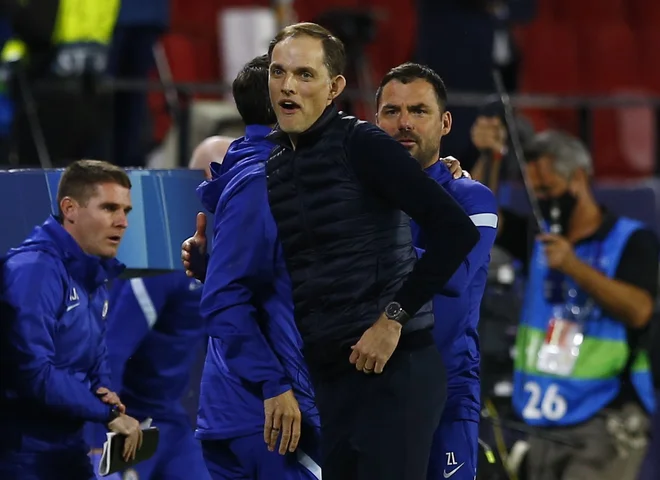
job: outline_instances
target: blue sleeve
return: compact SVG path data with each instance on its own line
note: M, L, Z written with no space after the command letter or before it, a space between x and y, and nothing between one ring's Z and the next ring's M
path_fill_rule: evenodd
M90 376L92 391L96 392L100 387L104 387L113 390L112 381L112 376L108 356L108 350L106 340L106 329L104 324L103 331L103 337L97 348L96 363Z
M460 295L467 289L479 268L487 261L496 238L498 221L496 199L490 190L482 184L469 180L457 180L458 184L454 186L461 194L456 197L480 233L480 239L444 287L449 295Z
M256 308L259 304L258 289L271 289L274 282L274 255L277 239L266 230L268 210L265 178L255 177L236 185L232 195L222 209L217 211L215 217L213 248L210 256L206 279L203 289L200 312L206 324L207 334L221 343L225 362L230 370L244 380L261 387L265 398L272 398L292 388L283 368L263 334L259 324L259 313Z
M109 306L109 312L107 330L107 339L109 354L109 359L113 382L113 390L117 392L121 391L124 372L127 361L135 352L158 318L166 303L168 289L164 286L160 275L146 278L134 278L129 281L123 281L115 287L118 291L113 292L114 304Z
M29 253L16 255L15 260L22 256L20 265L12 266L11 260L5 265L3 299L14 315L2 320L11 322L7 327L8 337L7 353L8 361L13 362L16 373L16 387L20 397L36 401L48 408L72 417L100 423L108 420L110 411L108 406L101 402L90 389L67 370L58 368L54 365L55 349L53 336L57 326L58 313L62 307L65 286L60 275L50 259L45 259L43 254Z
M112 389L111 380L111 372L108 360L108 352L106 340L107 330L105 320L102 320L102 334L101 341L98 346L95 365L90 375L92 390L94 392L101 387ZM104 295L104 297L107 302L108 296L107 289L104 286L99 294Z

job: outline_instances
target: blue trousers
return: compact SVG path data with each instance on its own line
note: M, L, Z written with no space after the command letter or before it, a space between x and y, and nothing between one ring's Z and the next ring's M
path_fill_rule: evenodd
M4 452L0 453L0 479L5 480L60 480L64 478L71 480L89 480L95 478L84 447L78 450L62 451L55 453L46 453Z
M478 422L463 420L452 420L443 418L435 433L433 443L427 476L427 480L472 480L476 478L477 467L478 445L479 426Z
M261 434L256 434L228 440L208 440L202 441L203 454L212 480L316 480L321 478L314 442L310 441L303 443L306 436L303 432L298 450L292 454L288 453L283 456L276 452L269 452Z

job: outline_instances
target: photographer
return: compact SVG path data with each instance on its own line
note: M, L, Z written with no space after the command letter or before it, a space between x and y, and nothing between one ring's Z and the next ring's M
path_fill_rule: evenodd
M654 408L654 397L645 344L657 289L659 247L655 234L639 221L614 215L596 202L591 187L592 162L588 151L579 140L559 132L544 132L535 136L529 147L526 170L549 232L534 236L528 220L509 213L502 216L501 231L497 243L517 258L527 261L529 246L533 244L532 253L527 265L528 281L517 339L513 402L514 409L528 425L544 429L561 429L562 436L583 448L573 448L535 437L530 438L529 476L535 480L634 478L645 450L648 425L648 412Z

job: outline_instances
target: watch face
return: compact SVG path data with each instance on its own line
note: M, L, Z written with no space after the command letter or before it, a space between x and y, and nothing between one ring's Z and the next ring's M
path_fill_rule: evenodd
M396 318L399 314L401 310L401 308L399 304L394 302L388 305L385 312L388 317L392 318Z

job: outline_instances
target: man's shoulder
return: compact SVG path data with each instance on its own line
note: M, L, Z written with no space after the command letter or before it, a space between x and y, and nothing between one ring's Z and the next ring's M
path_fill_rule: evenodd
M342 119L350 129L352 133L369 137L370 136L381 137L379 136L384 135L391 139L391 137L379 127L373 123L350 116L347 116Z
M608 232L609 233L616 229L628 233L625 249L629 249L637 251L654 252L657 257L660 250L660 239L655 231L648 225L640 221L624 216L612 216L614 224Z
M59 292L65 292L69 287L69 277L62 259L58 258L51 253L39 251L22 251L14 254L4 260L2 266L2 298L10 303L29 297L55 296L59 299Z
M248 192L252 193L261 189L265 194L265 190L266 175L264 162L255 162L244 166L228 183L221 196L226 200L239 194L244 194Z
M466 177L462 177L458 179L453 179L449 182L448 191L461 206L465 209L468 214L479 213L488 213L497 214L498 208L496 197L488 187L477 181Z
M5 258L3 262L3 274L8 275L26 272L38 272L45 276L59 275L65 271L64 261L52 252L37 250L25 250L13 254Z

